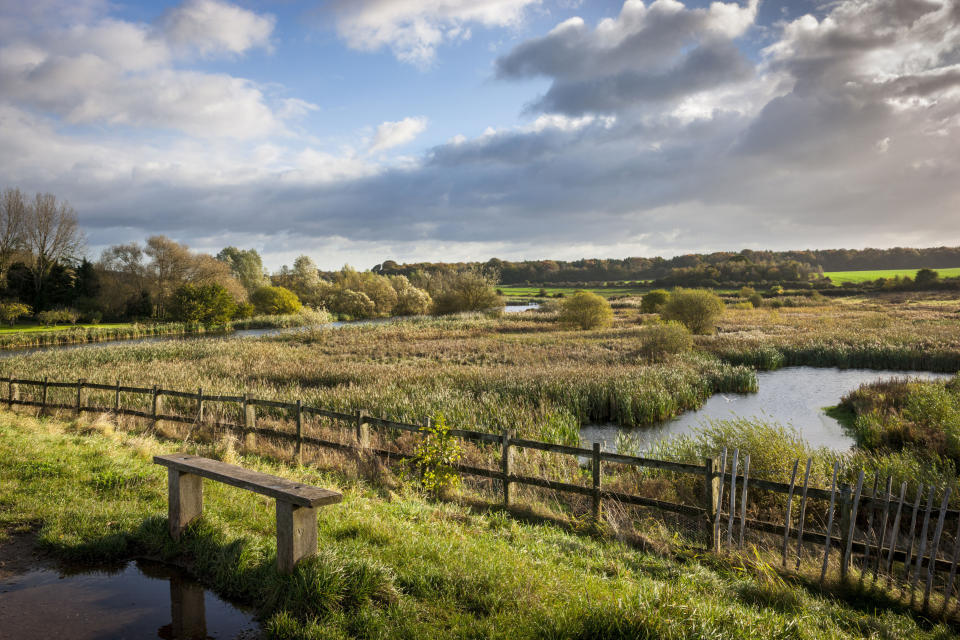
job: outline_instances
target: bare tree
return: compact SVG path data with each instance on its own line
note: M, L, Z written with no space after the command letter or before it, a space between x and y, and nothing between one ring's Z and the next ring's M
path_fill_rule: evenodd
M24 195L18 188L6 188L0 195L0 279L4 275L18 253L22 252L25 247L25 223L27 207Z
M41 290L45 279L51 272L57 263L77 257L83 246L83 237L79 229L76 213L66 201L58 202L54 195L37 193L31 205L26 208L24 230L26 246L31 255L32 266L31 270L36 292Z

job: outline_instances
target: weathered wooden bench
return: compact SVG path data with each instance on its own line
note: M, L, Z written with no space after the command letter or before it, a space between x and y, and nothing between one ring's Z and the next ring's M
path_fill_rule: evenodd
M202 479L206 478L275 498L277 525L277 569L282 573L290 573L300 560L317 553L317 507L342 501L342 493L306 485L268 474L246 469L219 461L183 453L154 457L154 463L168 467L169 530L172 537L177 541L187 525L201 515L203 507Z

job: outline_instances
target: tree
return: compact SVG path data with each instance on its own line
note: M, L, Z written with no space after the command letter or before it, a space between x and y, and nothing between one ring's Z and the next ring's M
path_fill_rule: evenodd
M711 291L700 289L676 289L671 293L670 298L660 315L665 320L674 320L680 322L695 334L708 334L714 331L718 320L725 308L721 299Z
M657 289L649 292L642 297L640 309L642 313L655 313L659 312L669 299L670 295L668 291L661 289Z
M255 291L251 296L251 300L258 314L277 315L298 313L302 309L302 305L295 293L283 287L275 286L265 286Z
M478 268L468 268L457 271L445 273L430 281L428 291L434 300L434 312L441 315L469 311L487 311L502 310L504 303L501 297L496 294L497 276L483 271Z
M171 296L176 289L187 281L191 259L189 248L166 237L157 235L148 238L144 252L151 260L148 266L148 272L151 278L157 307L156 312L158 316L163 317L166 313L166 308Z
M390 282L397 294L397 301L393 311L394 314L399 316L422 315L427 314L432 306L432 300L429 294L424 290L413 286L405 276L391 276Z
M586 330L605 327L612 322L613 312L608 301L603 297L588 291L578 291L562 302L559 320L562 324Z
M30 307L24 304L16 302L2 302L0 305L0 320L7 323L12 327L20 317L31 315L32 311Z
M223 249L216 255L216 259L228 265L232 274L241 284L250 295L261 287L270 285L260 256L255 249L242 250L231 246Z
M0 283L17 255L25 249L25 228L27 212L27 207L24 195L19 189L7 188L0 195Z
M331 284L320 277L319 270L311 258L305 255L301 255L294 260L292 269L284 266L279 274L273 278L275 284L286 288L296 293L303 303L316 307L322 306L326 303L326 298L331 292Z
M65 263L77 257L83 245L83 239L78 227L76 213L67 202L58 202L54 195L37 193L32 204L26 208L24 219L24 232L25 246L30 255L29 266L33 284L34 295L37 299L41 299L45 282L58 264Z
M924 268L917 271L914 280L915 284L922 287L928 286L936 282L939 278L939 273L932 269Z
M216 326L224 325L234 316L236 304L226 289L222 285L214 284L193 285L188 283L177 288L172 296L170 301L168 314L171 319L183 322L197 323Z
M98 304L108 317L145 318L152 316L153 307L149 292L150 288L148 269L144 261L145 254L143 249L136 243L111 246L103 252L96 266L102 284L98 298Z

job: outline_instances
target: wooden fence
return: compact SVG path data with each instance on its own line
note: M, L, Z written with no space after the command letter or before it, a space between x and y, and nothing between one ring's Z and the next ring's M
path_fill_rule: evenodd
M848 580L851 567L859 567L859 581L868 578L888 591L895 586L913 602L922 590L922 608L929 610L932 595L940 601L940 615L946 614L954 592L960 547L960 511L948 508L952 489L917 486L911 492L905 481L894 491L891 479L873 478L872 489L867 489L865 471L858 471L856 484L838 484L839 464L834 464L831 488L809 486L812 460L807 460L799 483L799 461L794 462L789 484L750 476L750 455L724 449L719 458L707 458L700 465L605 452L597 442L590 449L517 438L511 430L497 433L451 428L448 435L500 449L499 469L453 464L460 474L500 481L503 505L512 505L514 485L526 485L585 496L590 501L592 518L599 521L605 501L638 506L692 517L707 532L708 547L715 552L743 548L747 530L782 537L782 567L798 570L806 552L821 565L820 582L826 578L831 556L838 561L841 580ZM242 434L253 434L291 442L299 459L304 445L362 452L398 459L415 459L412 454L370 446L370 428L421 433L429 426L429 419L420 425L374 417L363 411L344 413L294 402L259 399L246 395L221 395L163 389L100 383L0 378L7 386L6 406L32 406L44 411L54 409L134 416L151 420L193 424L203 423ZM604 463L697 476L702 484L701 499L695 504L683 504L611 490L602 486ZM591 483L584 485L515 473L514 451L530 449L575 457L588 467ZM786 495L783 523L748 517L748 503L760 491ZM348 425L353 434L347 443L304 435L304 415L325 418ZM294 433L257 426L258 407L280 410L295 427ZM205 420L206 403L234 404L242 424ZM193 402L192 415L164 413L164 396ZM84 402L85 390L111 392L113 406L96 406ZM148 397L150 410L127 408L120 400L123 393ZM70 390L70 402L51 402L50 389ZM824 524L817 528L812 504L821 504ZM25 386L35 389L28 399L22 392ZM947 522L956 522L954 534L950 536ZM800 512L794 517L794 502Z

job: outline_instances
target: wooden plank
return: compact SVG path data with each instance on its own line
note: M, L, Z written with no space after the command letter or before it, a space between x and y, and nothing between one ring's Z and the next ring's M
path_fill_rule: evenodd
M291 410L296 408L295 403L292 403L280 401L250 398L249 403L259 406L282 409L283 410Z
M744 545L744 539L746 520L746 511L748 495L748 487L750 464L750 454L748 453L745 459L741 505L741 518L738 542L738 548L742 549Z
M809 489L809 477L813 458L809 458L806 464L801 502L800 516L798 526L797 551L795 569L799 570L803 552L802 535L805 524L805 516L807 500Z
M668 502L641 496L637 496L606 490L601 490L602 496L606 499L612 499L622 503L655 508L660 510L678 513L691 516L698 516L702 517L706 512L705 508L694 506Z
M729 514L728 522L727 543L728 547L732 546L733 532L733 524L736 511L736 490L737 470L739 455L739 448L735 448L733 455L731 474L731 480Z
M296 413L295 417L296 425L296 437L295 454L298 464L302 464L302 452L303 430L303 423L302 402L299 398L296 402Z
M869 557L870 547L869 543L871 539L876 540L875 534L873 530L873 525L875 509L875 505L873 499L869 503L869 509L866 529L864 530L865 540L868 542L861 560L861 569L860 580L862 581L865 573L867 572L869 564ZM875 470L873 487L871 491L871 498L875 498L879 482L879 477Z
M511 441L512 433L507 430L503 430L501 437L501 472L504 478L502 482L503 504L505 507L509 507L512 501L511 490L511 485L509 478L512 472L512 460Z
M515 438L511 438L511 445L516 447L527 448L563 454L588 457L593 455L592 449L553 444L525 439Z
M589 496L593 495L593 488L561 482L526 476L514 475L510 477L512 482L531 485L554 490L571 492Z
M930 485L928 496L926 513L925 513L921 529L920 542L916 559L916 566L912 576L910 591L910 601L912 606L914 602L915 590L918 584L926 547L932 508L935 492L935 488Z
M197 397L195 393L191 392L176 391L170 390L158 389L158 394L165 396L194 400Z
M719 552L720 544L720 528L723 499L723 483L722 479L724 475L726 467L727 452L727 448L724 447L721 454L720 471L721 482L719 484L719 488L717 492L717 502L714 523L712 541L712 551Z
M799 462L797 458L794 463L792 471L791 478L786 506L786 510L782 556L782 565L786 569L788 546L790 535L792 502Z
M303 411L310 414L337 420L349 420L353 419L353 415L328 410L320 408L307 406L303 406ZM402 426L399 423L391 425L391 428L402 429L407 425ZM407 430L418 431L419 427L414 429L405 429ZM378 421L382 423L387 421Z
M492 443L499 443L501 438L499 434L471 430L457 429L450 429L449 431L450 435L467 440Z
M894 521L891 530L891 537L885 571L887 575L886 586L889 590L892 580L892 567L894 554L900 535L900 524L907 484L904 480L901 485L897 508L895 514Z
M891 503L892 476L888 475L884 493L886 498L885 500L881 524L881 533L876 560L873 569L873 574L872 578L874 582L876 581L881 563L883 554L882 552L884 547L887 543L887 528Z
M592 518L594 523L598 523L600 519L602 505L601 486L602 477L601 471L600 442L594 442L592 448L592 486L593 490L592 499Z
M611 452L601 452L601 459L606 462L671 471L682 473L701 475L705 474L703 466L685 463L681 463L634 456L630 456Z
M336 503L342 501L342 495L338 492L307 485L264 473L246 469L219 461L183 453L154 457L154 463L184 472L197 475L265 495L300 506L313 507Z
M923 609L928 610L930 594L933 585L934 573L934 560L938 557L940 539L943 529L946 510L949 503L949 499L951 492L951 488L948 484L944 489L944 493L931 546L930 555L931 560L928 564L927 576L923 604Z
M832 545L831 543L835 505L838 472L839 468L839 462L834 461L831 485L831 497L828 512L827 523L825 531L824 553L821 570L820 583L822 584L825 578L828 566L829 554ZM794 470L797 470L795 465Z
M850 558L852 551L853 540L856 528L856 519L864 477L864 473L862 469L859 473L853 501L849 518L849 528L847 532L846 545L842 559L841 568L842 574L846 577L846 572L849 565Z
M908 581L911 570L911 562L914 545L914 535L923 492L924 486L921 482L918 487L912 510L911 522L907 539L908 545L904 567L904 572L903 579Z

